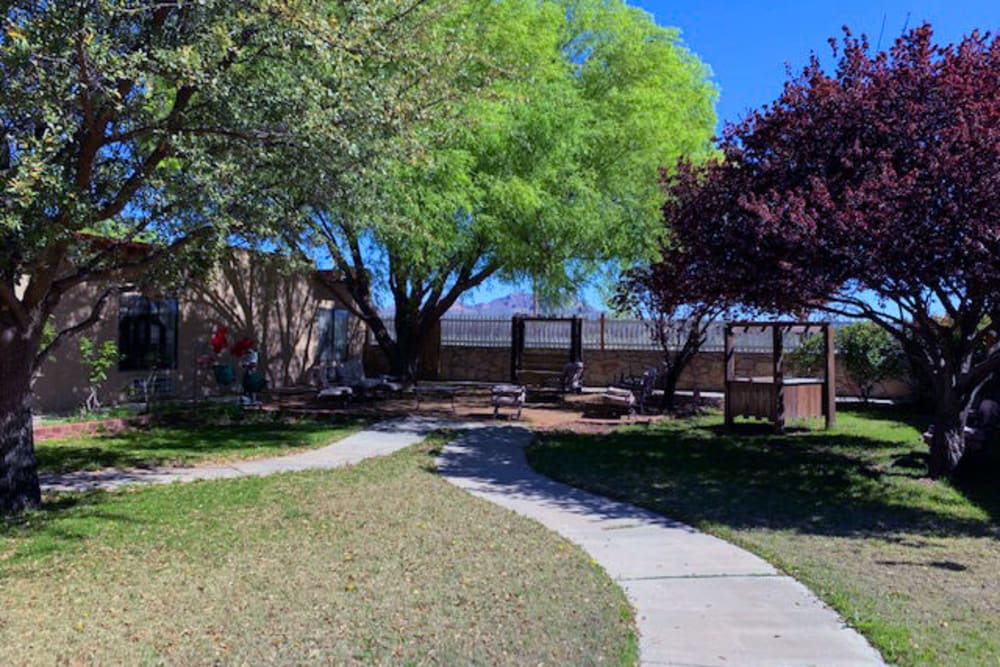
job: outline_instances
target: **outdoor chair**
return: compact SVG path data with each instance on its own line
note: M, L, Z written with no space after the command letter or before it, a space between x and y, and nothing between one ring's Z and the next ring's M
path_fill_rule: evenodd
M413 389L416 402L416 409L420 410L422 402L434 397L445 399L449 401L452 413L456 411L455 401L458 390L457 386L439 383L414 383Z
M993 441L1000 426L1000 403L992 399L984 399L980 403L975 413L970 416L964 431L964 439L969 452L976 452L985 448ZM932 424L923 435L924 442L930 446L935 428Z
M520 420L523 406L526 399L526 389L523 385L503 384L492 386L491 395L491 404L494 410L493 417L497 418L501 407L516 409L516 413L513 419Z
M403 385L399 380L386 375L370 378L366 377L361 359L353 359L340 364L337 371L338 383L349 387L356 392L368 396L379 392L388 393L400 393L403 389Z
M568 362L564 367L560 381L560 388L563 393L571 393L578 394L582 393L584 365L582 361Z
M584 367L583 362L567 362L559 372L550 372L547 378L543 378L541 384L531 390L532 395L549 396L556 394L560 396L571 393L582 394L582 379ZM531 371L530 373L537 375L542 371Z
M337 363L323 365L314 369L314 375L318 389L316 397L320 399L332 398L339 399L345 402L349 401L353 396L353 391L351 387L338 383L338 365Z
M637 395L638 413L645 414L646 410L660 377L660 373L658 367L649 367L644 371L641 384L637 391Z

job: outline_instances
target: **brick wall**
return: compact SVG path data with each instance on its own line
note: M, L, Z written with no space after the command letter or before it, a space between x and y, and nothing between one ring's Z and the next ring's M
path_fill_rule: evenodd
M133 427L148 423L149 416L132 417L52 424L46 425L41 424L34 426L33 435L35 441L40 441L101 433L115 433Z

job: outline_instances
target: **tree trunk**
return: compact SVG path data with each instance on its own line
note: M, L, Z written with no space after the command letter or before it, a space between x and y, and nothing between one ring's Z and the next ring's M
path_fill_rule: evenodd
M931 478L936 479L949 477L954 472L965 453L965 435L966 411L959 398L949 397L939 397L935 414L933 435L931 440L928 473Z
M679 369L673 364L665 371L663 394L661 401L661 411L668 412L674 410L676 399L676 391L679 378L683 368Z
M34 448L31 406L31 390L32 364L37 351L35 346L14 328L0 329L0 515L16 514L27 509L38 509L41 503Z
M404 329L397 327L396 340L391 350L385 350L389 355L391 374L400 377L403 381L408 383L416 380L421 344L423 337L419 327L408 327Z

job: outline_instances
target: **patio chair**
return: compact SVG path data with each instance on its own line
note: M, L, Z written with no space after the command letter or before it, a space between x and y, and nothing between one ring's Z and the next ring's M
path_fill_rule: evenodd
M1000 403L992 399L983 399L976 410L969 418L964 431L964 437L966 446L970 452L976 452L985 448L993 441L1000 426ZM932 425L922 435L924 441L929 447L933 438L934 426Z
M370 378L366 377L361 359L353 359L340 364L337 371L337 375L339 384L348 386L354 391L369 395L380 392L391 393L401 393L404 385L397 379L387 375Z
M637 391L638 413L645 414L648 402L649 402L658 383L660 374L659 368L655 367L648 367L643 373L641 385Z
M578 394L582 392L582 379L584 367L583 362L567 362L559 372L549 372L547 377L543 377L540 384L530 388L531 395L536 396L541 400L550 399L572 393ZM529 371L533 375L541 375L542 371Z
M563 393L571 393L578 394L582 393L584 365L582 361L568 362L564 367L560 381L560 388Z
M493 417L498 418L500 407L508 407L516 410L516 414L513 419L520 420L523 406L526 399L526 389L523 385L503 384L492 386L491 395L491 404L494 410Z
M322 399L333 398L348 402L353 396L353 391L351 387L338 383L338 364L333 363L320 366L314 369L314 377L318 388L316 398Z

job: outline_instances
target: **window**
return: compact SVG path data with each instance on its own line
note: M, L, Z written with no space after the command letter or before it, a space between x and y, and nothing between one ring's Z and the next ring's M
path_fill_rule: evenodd
M177 299L170 299L155 301L138 294L125 294L120 297L118 346L121 357L119 369L125 371L163 369L173 369L177 368L178 304Z
M348 325L349 313L346 309L338 308L321 308L318 315L319 347L319 362L326 363L345 361L348 357Z

